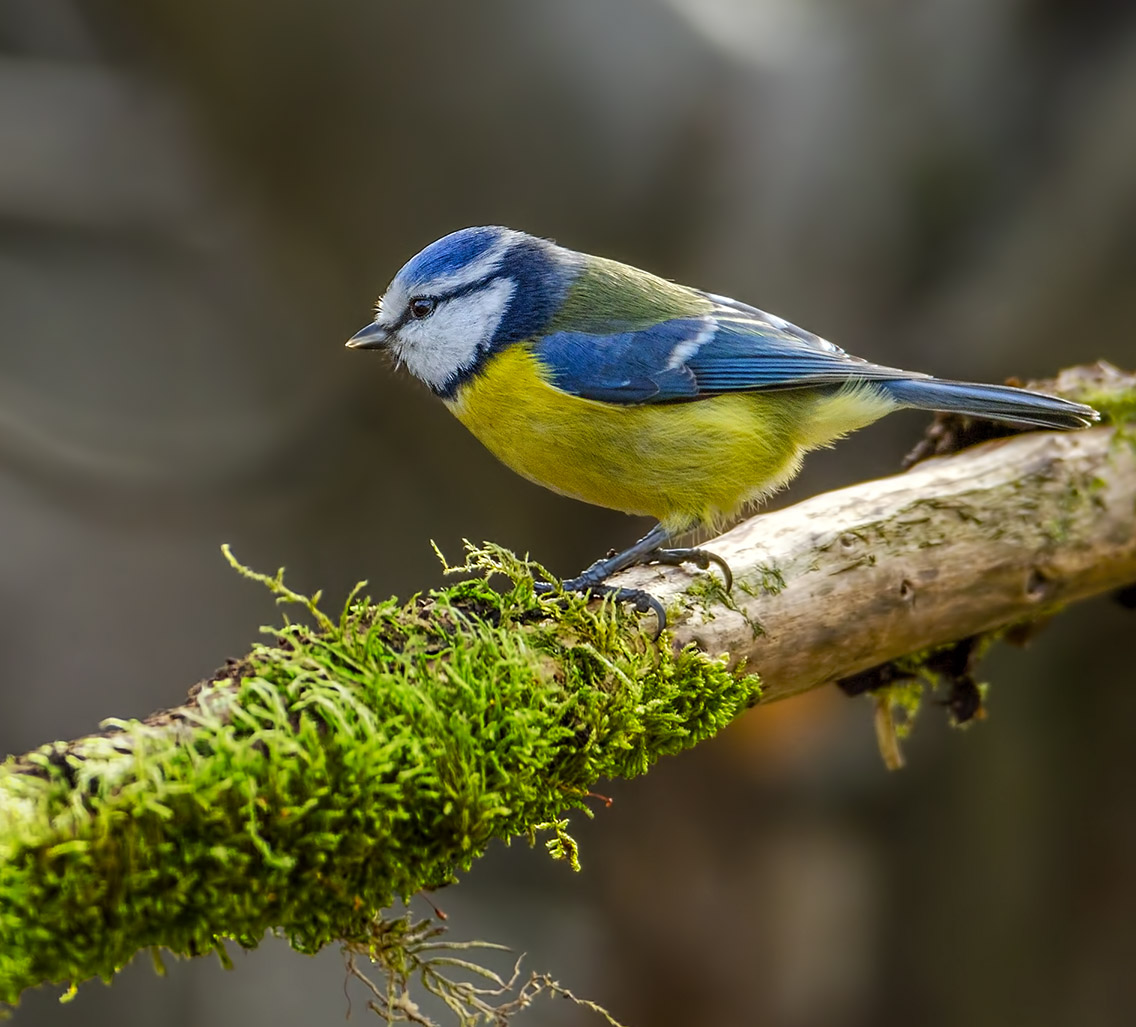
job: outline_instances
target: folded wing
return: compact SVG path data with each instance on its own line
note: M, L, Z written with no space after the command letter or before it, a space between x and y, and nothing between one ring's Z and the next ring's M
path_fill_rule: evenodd
M837 385L856 380L917 379L927 376L873 364L852 356L831 343L773 315L723 297L711 296L716 309L702 316L671 319L641 330L608 334L562 331L535 341L534 350L547 369L551 383L566 392L586 398L613 403L675 402L717 393Z

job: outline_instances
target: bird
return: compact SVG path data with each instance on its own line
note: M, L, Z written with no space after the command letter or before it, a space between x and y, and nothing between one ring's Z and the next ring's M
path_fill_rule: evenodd
M731 570L719 556L698 548L668 548L667 543L696 528L717 526L786 484L800 469L804 455L901 408L957 413L1028 428L1079 429L1100 418L1091 407L1059 397L1009 386L958 382L872 363L774 314L723 295L683 285L615 260L574 251L542 238L501 226L479 226L455 231L427 245L399 270L376 305L373 321L346 341L351 349L383 349L432 391L470 432L507 466L532 481L577 500L656 520L654 527L630 547L596 561L562 586L565 590L610 596L665 619L661 603L643 591L605 585L616 572L641 563L718 565L730 588ZM554 586L540 581L538 592L551 592Z

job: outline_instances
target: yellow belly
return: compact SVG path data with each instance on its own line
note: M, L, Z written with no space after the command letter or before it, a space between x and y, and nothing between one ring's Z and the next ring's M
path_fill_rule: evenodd
M553 387L543 378L538 360L521 344L493 357L487 369L462 387L447 406L489 450L516 472L555 491L600 506L653 517L677 532L701 523L713 524L786 483L798 470L803 454L896 408L869 386L824 395L806 390L725 394L685 403L623 406L577 398Z

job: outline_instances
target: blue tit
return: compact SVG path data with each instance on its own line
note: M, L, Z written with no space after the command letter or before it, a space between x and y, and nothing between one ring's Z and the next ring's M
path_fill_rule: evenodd
M728 297L681 285L617 261L580 253L506 227L475 227L454 232L430 244L401 268L380 300L374 321L346 342L350 348L383 348L430 388L485 446L514 471L556 492L597 505L657 519L657 525L633 547L595 563L565 587L604 593L659 608L640 593L602 587L607 576L636 563L695 563L705 568L716 557L700 550L662 548L672 537L700 525L715 525L786 484L799 470L804 454L901 408L946 411L1036 428L1076 429L1098 420L1094 409L1065 399L1011 387L956 382L870 363L785 320Z

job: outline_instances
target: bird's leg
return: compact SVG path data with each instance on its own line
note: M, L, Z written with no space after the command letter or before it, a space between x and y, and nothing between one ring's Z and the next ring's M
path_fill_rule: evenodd
M575 577L564 581L564 588L575 591L584 591L600 584L615 573L633 566L652 561L652 556L669 537L670 533L660 524L656 524L645 536L628 548L609 557L598 560Z
M638 612L655 611L660 634L667 622L665 611L659 600L642 590L613 587L602 584L607 578L621 570L645 561L646 554L653 552L670 535L659 523L645 536L629 548L612 556L597 561L577 576L563 581L564 590L612 597L618 602L630 602ZM552 586L546 582L535 582L534 587L538 594L545 594L552 591Z
M641 613L652 609L657 615L660 632L666 623L665 612L659 600L642 590L604 586L606 579L618 572L636 565L655 563L676 566L691 562L705 571L713 562L722 570L727 590L732 587L732 573L727 563L717 555L698 548L665 549L661 547L673 534L660 523L630 547L609 557L598 560L574 578L564 580L563 586L565 590L612 597L618 602L629 602ZM553 590L547 582L536 582L537 594L544 594Z
M650 532L630 547L610 557L597 561L575 578L565 581L564 586L573 590L583 590L603 582L612 575L631 566L654 563L672 566L692 563L705 571L713 562L722 572L727 590L732 588L732 572L725 560L713 553L699 548L684 548L666 549L661 546L673 536L662 524L657 524Z

